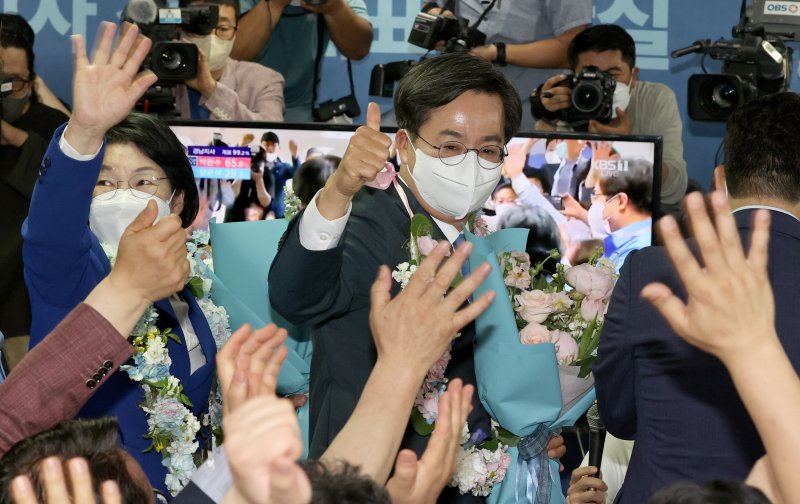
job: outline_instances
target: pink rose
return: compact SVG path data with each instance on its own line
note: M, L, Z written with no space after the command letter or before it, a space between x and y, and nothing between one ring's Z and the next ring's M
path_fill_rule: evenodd
M550 296L546 293L537 289L538 290L528 291L514 296L516 307L515 309L526 322L538 324L544 322L553 310L550 301Z
M602 320L607 308L607 303L603 300L595 300L586 298L581 302L580 313L581 317L586 321L591 322L595 320Z
M606 268L596 268L588 264L581 264L570 268L566 272L566 281L578 292L590 299L599 300L606 299L611 295L617 277Z
M437 246L437 242L429 236L422 236L417 238L417 246L422 256L426 256Z
M548 343L552 342L550 331L545 327L537 323L530 323L523 328L520 332L520 342L523 344L535 344Z
M484 217L481 215L476 217L475 222L475 226L474 233L476 236L483 237L488 236L489 232L489 227L487 222Z
M570 365L578 358L578 346L574 338L570 334L563 331L553 331L551 334L552 342L554 343L559 365Z
M524 269L516 266L508 273L504 280L505 286L512 287L519 289L526 289L530 287L531 280L529 267Z

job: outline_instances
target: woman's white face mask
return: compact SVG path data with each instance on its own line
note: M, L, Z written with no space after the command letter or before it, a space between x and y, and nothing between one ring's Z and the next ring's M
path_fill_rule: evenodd
M176 192L174 190L168 202L156 196L133 189L118 189L111 198L93 198L90 208L89 219L90 228L101 243L117 247L125 230L146 207L150 199L155 200L158 210L157 222L171 213L170 204Z

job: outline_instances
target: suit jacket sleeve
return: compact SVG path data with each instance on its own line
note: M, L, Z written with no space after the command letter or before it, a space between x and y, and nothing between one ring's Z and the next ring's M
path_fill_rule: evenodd
M637 253L633 252L629 255L622 268L619 279L614 289L603 327L593 372L595 377L598 406L602 420L608 432L622 439L634 439L637 421L634 375L634 349L630 340L631 335L628 323L629 311L633 303L638 299L639 292L632 272L636 270L633 266L637 261Z
M56 131L40 166L38 179L34 188L28 215L22 229L26 281L32 296L45 300L46 304L71 310L77 304L76 300L83 300L95 285L87 285L81 281L89 271L97 271L100 278L109 272L110 266L107 260L102 264L90 253L93 237L88 225L88 220L93 190L104 156L104 146L95 158L89 161L77 161L63 154L58 143L64 130L63 126ZM32 338L31 345L38 343L38 339Z
M72 311L41 343L31 350L0 387L0 457L21 440L48 429L63 421L74 417L102 383L132 356L133 348L102 315L86 304L81 304ZM95 382L91 388L86 384L90 380ZM98 381L95 375L101 375Z

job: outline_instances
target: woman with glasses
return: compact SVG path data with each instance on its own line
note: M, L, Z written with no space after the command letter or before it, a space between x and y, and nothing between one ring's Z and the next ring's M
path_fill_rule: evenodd
M112 48L114 25L103 24L93 62L88 61L82 37L75 37L74 112L67 125L57 130L43 159L24 230L25 277L30 291L33 314L31 345L37 345L109 272L122 232L147 205L156 206L159 218L176 213L187 228L198 213L198 196L193 173L182 146L167 125L152 116L129 112L139 97L156 79L150 72L136 76L151 43L142 37L132 51L138 32L134 26L123 33L116 48ZM199 421L208 403L215 366L216 344L205 315L188 287L163 300L150 299L156 312L153 324L161 331L170 328L180 341L166 340L168 374L179 381L192 413ZM124 371L107 377L95 370L86 370L87 388L103 384L78 415L84 417L117 416L122 442L129 454L138 460L155 489L168 492L168 476L162 454L156 449L147 450L155 440L145 438L151 421L165 428L185 417L174 416L175 408L148 414L140 407L145 399L142 384ZM193 470L191 446L186 454L176 453L172 456L188 455L189 470ZM138 357L125 363L142 369ZM202 428L195 439L203 447Z
M235 60L229 57L238 30L239 0L181 0L180 6L218 5L219 17L217 26L210 34L204 35L185 33L184 40L198 45L198 73L197 77L176 88L176 108L182 118L207 120L261 121L282 122L284 112L284 79L281 74L260 64Z
M22 273L22 240L21 227L27 213L40 162L49 140L56 128L69 118L61 112L42 104L33 86L36 75L34 68L34 32L22 17L14 14L0 14L0 143L0 242L0 331L6 335L5 357L12 367L22 358L27 350L31 319L31 311Z

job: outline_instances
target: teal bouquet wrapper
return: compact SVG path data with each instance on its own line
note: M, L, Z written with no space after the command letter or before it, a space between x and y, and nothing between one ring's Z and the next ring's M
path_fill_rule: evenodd
M475 362L478 394L485 409L503 428L522 438L521 446L533 436L549 436L563 427L573 425L589 407L595 398L592 379L577 379L577 366L558 366L554 344L550 343L527 345L520 342L515 315L496 255L503 252L525 251L528 229L505 229L482 238L468 233L464 234L474 247L469 259L474 268L486 261L492 266L492 272L475 293L475 298L492 289L496 294L496 298L489 308L476 319ZM558 461L536 463L536 459L524 459L517 447L508 450L513 460L502 483L494 488L488 499L489 503L528 502L564 502L558 471ZM541 471L550 472L550 499L536 495Z
M278 393L284 395L303 393L308 390L312 348L309 329L293 326L270 307L267 279L270 266L276 255L280 239L286 230L289 222L280 220L226 223L222 224L210 223L210 231L214 269L212 299L227 310L230 320L230 326L233 331L247 323L256 328L272 323L287 329L289 336L284 344L289 350L287 357L280 370L277 387ZM304 439L308 440L308 402L298 412Z

